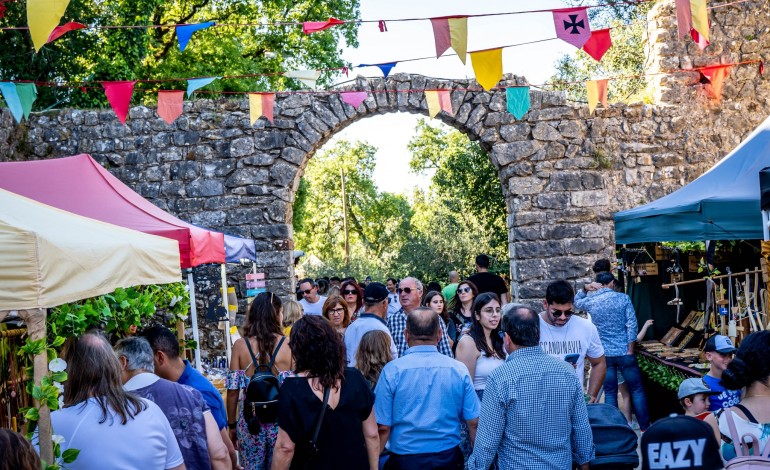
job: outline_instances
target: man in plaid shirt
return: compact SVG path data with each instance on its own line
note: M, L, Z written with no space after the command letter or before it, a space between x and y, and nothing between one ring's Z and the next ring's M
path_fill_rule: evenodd
M574 461L583 470L587 470L595 452L582 387L571 366L548 355L539 347L540 325L538 314L528 307L515 305L503 316L504 348L509 354L505 363L489 373L480 414L474 449L468 463L468 469L489 469L497 455L499 468L508 470L525 469L570 470Z
M408 345L404 333L407 321L407 314L419 307L422 299L423 291L423 285L419 280L413 277L407 277L400 282L397 290L401 307L398 311L393 314L388 316L387 325L390 331L398 352L398 357L402 357L408 348ZM439 316L439 321L442 333L441 338L438 344L438 351L446 356L453 357L446 330L446 325L443 320Z

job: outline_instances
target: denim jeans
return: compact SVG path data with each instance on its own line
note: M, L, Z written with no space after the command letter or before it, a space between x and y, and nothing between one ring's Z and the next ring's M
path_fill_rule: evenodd
M641 371L636 360L635 355L626 355L622 356L612 356L606 357L607 370L604 382L605 403L613 406L618 407L617 392L618 394L618 371L622 374L629 389L634 413L635 413L641 430L645 430L650 426L648 409L646 397L642 384Z

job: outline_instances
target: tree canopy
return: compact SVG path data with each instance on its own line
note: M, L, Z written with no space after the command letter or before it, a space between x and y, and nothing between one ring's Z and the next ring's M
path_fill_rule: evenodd
M272 74L255 77L217 80L207 88L216 91L261 91L269 89L295 89L300 86L296 81L276 74L294 69L331 69L344 67L339 44L342 40L353 47L357 45L357 23L349 23L310 35L303 34L301 26L259 26L266 23L311 21L334 17L343 20L359 19L359 0L266 0L251 2L226 0L71 0L62 21L76 21L90 26L167 25L212 21L224 25L196 32L185 50L180 53L174 27L91 29L72 32L45 46L36 55L28 30L0 30L0 80L28 80L72 84L88 81L147 80L181 79L173 82L136 83L136 96L142 102L152 102L157 89L185 89L184 79L205 76ZM36 109L59 106L90 107L107 105L100 86L91 83L86 86L39 87ZM25 1L8 2L4 17L0 18L0 27L26 26ZM320 84L329 83L335 72L330 70L323 73Z

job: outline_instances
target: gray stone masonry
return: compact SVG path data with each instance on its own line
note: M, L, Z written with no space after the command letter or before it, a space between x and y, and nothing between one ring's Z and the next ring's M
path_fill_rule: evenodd
M263 118L251 126L247 100L193 100L185 103L183 115L169 126L150 107L132 107L126 125L122 127L111 110L63 110L32 115L30 122L17 125L6 110L0 113L0 161L41 159L88 153L134 189L160 207L192 223L256 240L259 270L266 272L268 288L284 296L290 294L293 266L292 200L308 160L331 136L360 119L383 113L404 112L428 115L424 93L406 90L450 89L454 116L441 112L437 118L482 144L498 172L507 205L513 298L534 302L543 297L545 284L557 277L584 281L595 258L612 255L614 247L613 213L662 197L697 177L733 148L770 113L770 84L759 74L757 64L734 67L725 81L721 102L706 97L697 72L650 76L649 91L656 104L614 104L589 114L586 104L568 102L562 94L531 89L531 109L520 122L507 112L504 89L484 93L474 80L443 80L397 73L386 79L358 79L340 90L369 91L369 96L357 110L342 102L338 93L278 95L272 124ZM657 3L649 17L646 67L649 73L770 58L770 4L759 0L731 5L711 1L712 44L703 52L689 39L678 41L672 0ZM500 85L525 85L523 77L506 76Z

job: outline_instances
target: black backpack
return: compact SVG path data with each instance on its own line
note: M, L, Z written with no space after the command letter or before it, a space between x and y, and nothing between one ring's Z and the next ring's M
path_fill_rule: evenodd
M243 405L243 413L249 432L254 435L259 434L262 424L274 423L277 418L278 401L280 389L280 384L278 378L273 372L273 368L276 356L286 337L282 337L271 356L269 364L259 364L251 348L248 337L245 341L255 367L255 372L252 376L246 389Z

